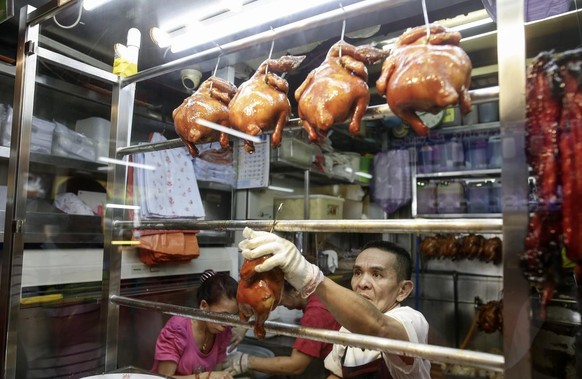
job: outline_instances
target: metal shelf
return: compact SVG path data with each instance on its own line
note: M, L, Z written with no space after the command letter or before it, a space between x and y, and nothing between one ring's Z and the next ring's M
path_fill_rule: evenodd
M501 176L501 168L497 168L493 169L470 170L448 171L438 172L432 173L428 173L416 174L416 179L423 179L446 178L471 177L488 177L492 176L496 177Z
M467 213L461 213L459 214L417 214L416 218L440 219L461 219L465 218L470 219L502 219L502 213L473 213L475 214Z

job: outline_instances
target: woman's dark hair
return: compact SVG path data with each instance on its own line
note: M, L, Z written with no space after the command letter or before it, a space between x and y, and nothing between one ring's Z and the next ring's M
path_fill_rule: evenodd
M200 285L197 291L197 302L198 306L204 299L209 305L213 305L217 303L224 297L228 299L235 299L238 285L237 281L231 277L228 273L219 272L217 273L212 270L206 270L201 276Z
M377 240L375 241L371 241L367 243L362 247L361 252L367 249L374 248L390 253L394 254L396 257L396 267L394 267L399 281L406 280L410 280L412 273L412 259L408 251L399 245L388 241Z

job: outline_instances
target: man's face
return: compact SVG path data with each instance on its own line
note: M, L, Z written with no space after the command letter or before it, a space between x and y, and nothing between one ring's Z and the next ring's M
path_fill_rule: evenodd
M383 313L394 307L399 302L403 300L401 288L402 282L398 283L396 272L393 267L397 258L393 254L374 248L363 250L358 256L354 265L351 283L353 291L370 301Z

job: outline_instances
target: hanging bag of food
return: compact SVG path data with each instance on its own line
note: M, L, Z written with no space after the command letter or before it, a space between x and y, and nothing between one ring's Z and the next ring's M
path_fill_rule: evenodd
M409 151L405 149L400 149L379 153L375 155L374 160L373 178L371 184L372 198L386 213L391 214L411 201L411 180L410 157Z

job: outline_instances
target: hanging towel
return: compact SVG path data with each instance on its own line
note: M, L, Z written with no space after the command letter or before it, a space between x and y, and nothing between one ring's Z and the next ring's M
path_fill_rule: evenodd
M193 164L189 154L185 148L177 148L136 154L133 161L153 167L155 169L135 168L134 187L134 195L137 199L136 204L140 205L140 215L142 219L155 218L204 218L205 214L196 179ZM167 141L160 133L153 133L150 143Z

